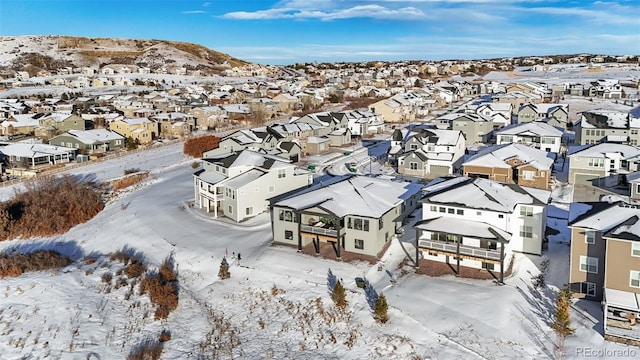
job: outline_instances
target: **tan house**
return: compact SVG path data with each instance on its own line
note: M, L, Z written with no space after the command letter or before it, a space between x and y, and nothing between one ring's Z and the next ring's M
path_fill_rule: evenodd
M553 168L553 159L549 157L547 152L524 145L518 144L509 144L505 145L497 145L484 149L463 163L463 168L464 176L473 178L478 177L501 182L542 189L549 189L551 172Z
M121 119L115 120L109 124L109 129L127 138L131 138L138 141L141 144L147 144L154 140L158 134L158 125L157 123L146 118L125 118Z
M620 202L616 203L601 202L597 203L571 203L569 225L571 229L570 282L575 297L602 302L604 306L604 329L605 337L610 337L614 340L621 339L640 341L640 274L640 206Z
M640 148L635 146L612 143L601 143L585 147L582 146L570 149L568 153L569 165L568 182L572 184L589 185L605 185L605 178L611 178L638 170L638 163L640 159Z
M39 125L39 119L45 114L15 114L9 116L6 120L0 123L0 127L2 135L6 135L11 136L19 134L24 135L28 135L33 134L35 130Z
M46 140L70 130L85 130L85 120L81 117L77 115L72 115L64 113L54 113L43 116L39 120L39 125L35 130L35 135L45 140Z

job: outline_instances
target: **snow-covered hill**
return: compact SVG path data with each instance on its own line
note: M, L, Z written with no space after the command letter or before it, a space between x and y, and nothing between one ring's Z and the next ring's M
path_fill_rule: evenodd
M76 67L88 66L96 69L105 64L124 64L155 69L161 67L182 67L207 71L212 71L246 64L246 62L196 44L159 40L148 40L72 37L65 36L1 36L0 41L0 67L9 68L13 70L24 70L28 64L37 69L54 70L67 66Z

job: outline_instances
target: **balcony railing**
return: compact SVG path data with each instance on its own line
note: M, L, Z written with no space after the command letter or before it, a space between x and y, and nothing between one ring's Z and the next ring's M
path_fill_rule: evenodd
M618 327L610 325L610 322L608 322L605 332L605 335L609 335L638 341L640 341L640 329L634 329L637 325L628 329Z
M499 261L501 260L499 250L491 250L465 245L460 245L460 255L483 259ZM457 255L457 248L456 244L447 243L439 241L435 241L424 239L419 239L419 248L445 252L453 255Z
M303 232L333 237L337 237L337 231L338 230L321 227L305 225L301 225L300 228L302 233Z
M209 199L215 201L222 201L224 197L224 195L219 193L215 194L215 195L212 193L203 188L201 188L200 190L199 188L199 193Z

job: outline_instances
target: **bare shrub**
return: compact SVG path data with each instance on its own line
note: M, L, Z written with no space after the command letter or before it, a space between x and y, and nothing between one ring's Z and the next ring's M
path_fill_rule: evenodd
M103 283L111 283L113 276L111 272L106 272L102 274L101 279Z
M129 168L124 170L124 175L127 175L137 173L142 171L138 168Z
M155 360L159 359L162 353L163 349L163 344L157 340L151 339L146 339L141 343L133 347L127 357L127 360Z
M220 138L212 135L208 135L199 137L186 140L183 147L183 153L187 155L195 158L199 158L203 157L204 152L218 147Z
M140 283L140 294L148 293L150 298L151 302L157 306L155 313L155 319L163 319L168 317L169 313L177 308L179 299L178 292L178 284L176 272L173 268L173 262L170 256L161 265L159 272L155 273L149 273L144 277Z
M7 277L13 277L18 276L26 272L31 272L64 267L71 263L71 259L53 250L41 250L25 254L21 253L0 253L0 278Z
M9 201L0 203L0 240L18 237L41 237L64 233L72 227L89 220L102 210L104 206L100 193L96 191L95 184L84 182L70 175L60 177L46 176L25 184L25 190L19 193Z
M137 173L125 176L125 177L111 181L111 184L114 190L120 190L141 182L149 176L149 172L143 172L141 173Z
M164 331L163 329L159 337L159 341L161 342L165 342L171 340L171 333L169 330L165 329Z

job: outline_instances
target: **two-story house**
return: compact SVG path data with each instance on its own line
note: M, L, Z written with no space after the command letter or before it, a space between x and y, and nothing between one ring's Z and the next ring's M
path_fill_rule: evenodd
M568 124L569 112L569 106L566 104L538 103L528 103L523 105L518 109L517 116L517 123L524 123L534 121L541 121L553 126L557 126L566 130Z
M623 112L615 110L598 109L582 112L580 120L574 125L576 143L582 145L588 145L603 142L614 142L633 145L638 145L640 142L640 116L635 116L636 112L640 114L640 109L635 108L628 112Z
M510 125L513 111L513 106L511 103L489 102L479 104L476 108L475 112L487 118L489 118L493 121L494 129L499 129Z
M337 259L347 252L377 257L401 226L404 219L419 206L421 184L362 176L351 176L340 181L314 185L311 189L292 194L273 203L271 207L274 243L294 245L299 250L311 245L316 254L322 253L322 246L331 246Z
M569 217L569 226L571 230L570 275L570 285L576 297L602 302L604 309L604 334L613 338L640 341L640 325L638 321L640 317L640 206L621 202L613 203L598 202L600 203L571 203Z
M640 148L635 146L613 143L600 143L595 145L571 147L568 153L569 165L568 182L572 184L589 185L605 185L605 178L613 176L617 176L632 172L637 171L638 162L640 162ZM616 186L618 179L616 179Z
M505 144L503 145L496 145L483 149L468 159L462 164L464 176L473 178L478 177L506 183L512 183L524 186L542 189L550 189L550 179L554 161L546 151L539 150L525 145L517 144Z
M451 130L413 128L403 145L403 150L402 154L397 156L397 167L399 173L409 176L432 179L441 176L445 176L452 175L461 168L461 166L465 151L465 139L461 131ZM400 128L393 132L401 132Z
M499 130L495 133L497 145L514 143L518 144L522 144L553 153L557 154L562 151L562 141L563 131L557 128L542 122L530 122L526 123L511 125Z
M109 129L127 138L131 138L138 141L141 144L147 144L154 140L158 134L158 124L154 121L150 120L147 118L141 117L143 118L119 118L110 122L109 125Z
M35 135L45 141L57 135L70 130L85 130L85 120L80 116L73 114L72 115L65 113L52 113L44 116L39 119L39 124L35 131Z
M215 157L203 158L204 168L194 173L194 189L195 203L197 207L213 213L216 218L222 216L229 218L237 222L243 221L268 210L269 203L268 199L312 184L312 174L307 170L297 167L288 160L277 156L269 155L248 150L244 150L236 153L226 154Z
M466 140L467 145L478 144L482 144L488 142L492 135L494 127L493 126L493 120L482 115L470 113L466 114L461 113L451 121L451 129L462 132Z
M460 274L460 267L476 268L499 273L499 281L503 281L504 274L512 263L513 252L541 255L545 241L547 205L550 200L551 192L525 187L514 184L505 184L486 179L478 178L455 177L437 179L428 184L423 190L422 207L422 220L415 224L416 238L416 259L423 259L416 262L420 267L420 262L431 261L446 263L456 267L456 273Z

